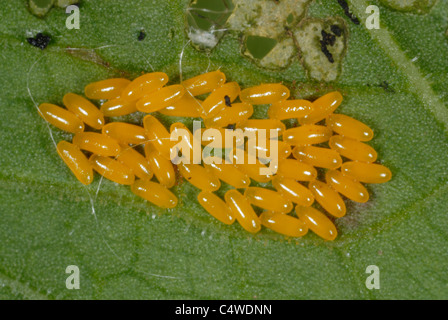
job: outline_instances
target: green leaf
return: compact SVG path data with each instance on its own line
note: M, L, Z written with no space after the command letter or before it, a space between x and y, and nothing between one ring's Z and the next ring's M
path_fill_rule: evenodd
M211 299L333 299L397 299L448 298L448 286L446 281L448 206L448 93L448 41L445 35L448 12L446 1L439 1L428 14L402 13L377 1L348 1L351 10L361 21L360 25L352 24L336 1L313 1L306 16L315 18L342 17L349 28L348 46L339 77L332 83L311 81L297 58L285 70L265 70L240 54L239 33L229 31L209 54L197 51L187 43L185 24L187 0L165 1L85 0L80 3L81 30L65 28L66 10L54 7L43 19L29 13L26 1L2 1L0 32L0 105L1 109L0 188L0 299ZM195 201L198 190L182 181L173 191L181 198L175 210L160 210L135 197L128 188L97 178L93 185L85 187L78 183L57 155L46 124L38 115L34 103L50 102L60 104L66 92L82 93L87 83L115 76L133 77L152 70L167 72L174 82L180 80L179 57L183 50L182 77L186 78L219 67L231 80L247 86L264 82L283 82L293 88L297 97L311 97L333 89L341 90L345 99L339 111L367 123L376 131L372 144L379 153L379 159L393 171L393 178L388 184L368 186L372 199L364 205L347 201L349 215L336 221L340 236L330 244L310 233L302 239L287 240L266 230L255 236L248 235L239 225L225 226L210 217ZM370 3L380 7L381 28L369 30L365 27L365 9ZM77 265L80 270L80 290L68 290L65 285L67 265ZM365 285L369 264L380 267L380 290L368 290ZM50 44L43 50L30 46L25 39L39 32L52 36ZM70 139L70 135L51 128L55 140ZM147 34L143 42L137 39L141 29ZM166 124L179 119L161 118Z

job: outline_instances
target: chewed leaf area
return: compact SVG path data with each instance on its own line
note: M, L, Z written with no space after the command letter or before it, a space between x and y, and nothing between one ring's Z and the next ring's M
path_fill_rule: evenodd
M199 50L209 50L214 48L225 33L225 25L228 18L232 12L233 6L232 0L193 0L186 11L186 22L187 34L190 39L193 46Z
M326 19L305 19L294 34L299 51L300 49L302 63L306 70L309 76L313 79L321 81L335 81L341 70L341 63L345 54L347 44L347 29L344 20L336 18L330 18Z
M35 15L42 18L43 17L50 11L53 6L64 8L70 5L76 4L80 1L78 0L29 0L28 7L29 5L29 10Z
M260 67L273 70L287 68L297 56L311 79L321 81L334 81L341 71L341 63L345 53L348 34L346 25L343 19L338 18L318 19L306 18L308 6L313 2L309 0L298 0L276 1L258 0L248 1L236 0L227 2L220 0L216 0L208 2L194 1L187 11L187 21L188 35L195 48L210 50L217 46L220 39L224 36L226 31L236 36L240 40L241 54Z
M388 6L393 9L400 11L413 13L418 14L425 14L429 12L438 0L381 0L382 3Z
M302 20L311 1L295 0L289 1L235 1L235 9L233 13L229 18L228 24L229 30L236 31L242 36L241 41L241 49L244 56L248 57L261 67L272 69L278 69L288 66L296 52L292 40L288 35L287 30L293 28Z

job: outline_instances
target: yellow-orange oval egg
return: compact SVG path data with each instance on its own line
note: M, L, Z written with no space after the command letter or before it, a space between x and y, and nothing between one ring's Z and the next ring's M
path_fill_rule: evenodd
M154 204L159 207L168 209L176 207L178 200L176 196L169 190L164 186L158 183L146 180L136 180L134 184L131 187L131 191L138 196Z
M225 74L218 70L216 71L210 72L193 77L182 82L182 84L185 88L191 95L196 96L211 92L224 84L226 80Z
M345 115L341 114L332 114L327 117L326 123L333 131L343 136L354 139L360 141L370 141L373 137L373 130L363 123L355 119Z
M148 115L144 117L143 122L144 129L146 130L146 136L148 139L155 147L161 155L167 159L170 159L171 148L173 145L170 134L163 124L156 118L152 115Z
M235 222L235 218L232 213L232 212L228 206L223 200L213 193L211 192L201 191L197 198L200 204L207 212L218 220L225 224L229 225Z
M85 87L85 94L87 98L91 99L102 100L106 100L115 99L119 97L124 89L132 82L128 79L120 78L112 78L110 79L103 80L91 83Z
M157 150L150 142L145 145L145 155L155 176L160 183L168 188L174 187L175 182L175 174L173 166L171 161L162 156Z
M63 98L63 102L67 109L72 112L77 116L84 122L91 127L95 129L100 129L105 123L104 117L101 111L92 103L88 100L83 97L76 94L71 93L67 93Z
M391 179L392 175L391 171L386 167L382 165L378 164L367 163L359 162L354 162L345 162L341 168L341 172L345 175L349 176L358 181L366 183L383 183L387 182Z
M164 108L169 106L169 105L178 101L182 98L185 93L185 88L181 85L171 85L160 89L144 96L138 100L136 106L139 111L147 113L158 111Z
M338 135L332 137L329 141L329 147L337 151L341 155L349 159L358 161L367 162L372 162L376 161L377 157L377 152L370 146L366 144L350 138L345 137Z
M286 143L282 141L275 139L258 139L252 143L253 142L249 139L246 144L246 150L248 153L257 154L258 159L274 159L272 160L281 159L286 159L291 153L291 147ZM274 149L275 143L277 145Z
M121 143L128 144L134 144L136 145L144 143L148 140L145 129L143 127L135 125L129 123L119 122L112 122L105 125L102 129L102 133L112 138Z
M309 114L303 117L298 119L300 124L304 125L305 124L314 124L324 119L332 113L333 113L336 108L340 105L343 99L342 95L339 92L335 91L327 94L319 98L313 102L313 111Z
M138 177L144 180L149 180L153 177L153 173L149 161L145 157L133 148L128 146L122 146L122 149L120 153L115 159L120 162L132 170L133 174Z
M130 185L134 183L135 177L131 170L126 166L118 161L108 157L93 154L89 160L94 170L96 171L101 175L110 180L119 184Z
M312 231L322 238L328 241L333 241L337 236L337 230L334 224L327 216L316 209L312 207L303 207L297 206L295 209L296 213L300 220L304 222Z
M325 126L313 125L304 125L299 127L293 128L286 130L283 134L283 141L289 144L294 145L298 145L300 146L317 144L325 142L329 140L332 134L331 130Z
M59 155L68 167L79 181L85 185L91 184L93 180L93 170L92 166L85 155L77 146L70 143L66 141L62 141L57 144L57 151Z
M284 101L272 104L268 111L269 118L274 119L283 120L295 118L300 118L305 116L309 114L313 111L313 105L310 101L304 100L284 100Z
M78 133L73 137L73 144L77 145L80 149L88 151L98 155L115 157L120 153L121 149L118 142L114 139L110 137L103 134L92 132L84 132Z
M191 117L196 118L202 116L198 110L202 103L202 101L193 97L188 94L184 94L180 99L172 103L168 106L163 109L159 110L158 112L165 115L179 117Z
M240 88L237 82L230 82L223 85L212 92L203 102L201 107L199 107L199 111L203 116L203 118L213 117L225 109L227 103L232 103L237 97L240 92Z
M260 221L258 217L254 211L246 197L245 197L240 193L236 190L230 190L225 193L225 200L231 211L233 215L244 229L251 233L256 233L260 231L261 227Z
M136 101L128 101L121 98L116 98L118 99L113 99L106 102L102 104L100 109L106 117L117 117L127 115L132 113L137 112L136 103Z
M204 159L204 167L209 170L213 172L213 174L221 180L230 185L236 188L247 188L250 184L250 179L248 175L240 170L232 164L228 164L224 162L224 160L219 161L217 157L211 157Z
M168 81L168 77L166 73L160 72L154 72L145 74L135 79L122 91L121 98L126 101L133 101L137 100L150 93L156 91L164 86Z
M302 206L311 206L314 201L314 197L310 190L309 190L301 184L292 179L276 175L272 180L272 184L276 190L280 193L286 198L295 203Z
M295 159L286 159L279 162L277 174L282 176L288 178L299 181L311 181L317 179L317 173L316 169L312 166L308 164L299 161Z
M266 211L261 214L259 218L262 225L278 233L291 237L302 237L308 232L308 228L306 224L302 221L292 216L280 213Z
M198 164L179 164L178 167L180 174L190 183L196 187L204 191L208 191L212 192L218 190L221 185L220 181L212 172L208 171L202 166Z
M251 117L253 113L253 108L251 104L245 103L235 103L230 106L232 107L227 107L219 113L213 117L205 118L204 121L204 125L208 128L221 128L226 127L231 124L239 123L244 121Z
M245 89L241 91L240 96L241 101L257 105L262 104L271 104L279 102L285 100L290 97L290 92L288 88L283 85L279 83L273 83L269 84L263 84Z
M249 201L253 205L266 210L274 212L285 213L289 213L293 208L292 202L285 198L282 194L275 191L264 188L256 187L250 187L245 190L244 195Z
M248 132L254 132L257 136L259 131L261 134L265 134L265 139L271 139L276 138L282 135L286 128L284 124L280 120L274 119L248 119L248 120L238 123L237 128L244 130ZM261 132L260 130L265 130Z
M329 170L326 174L326 182L334 189L348 198L356 202L363 203L367 202L369 198L368 192L364 186L360 183L345 175L341 172L336 170Z
M312 146L297 146L292 150L293 155L296 159L304 162L316 167L326 168L330 169L334 169L339 168L342 164L342 159L337 151L331 149Z
M334 216L339 218L345 216L346 212L346 207L344 202L338 192L325 183L320 181L315 180L309 183L309 189L312 193L316 201L329 213Z
M45 120L52 125L62 130L72 133L79 133L84 131L84 122L73 113L60 107L59 106L47 103L44 103L39 106L39 115Z
M235 130L220 128L201 128L201 144L208 147L220 149L224 148L228 148L228 149L244 145L244 136L243 132L239 132Z
M200 147L199 142L194 142L195 139L192 133L184 124L178 122L174 123L170 126L171 137L173 146L171 148L171 153L170 158L173 164L177 164L181 162L186 163L200 163L201 159L202 151Z
M248 175L252 179L258 182L263 183L269 182L272 178L272 170L265 165L261 163L255 156L251 157L246 151L242 150L238 151L236 148L231 151L232 155L232 163L236 165L237 168Z

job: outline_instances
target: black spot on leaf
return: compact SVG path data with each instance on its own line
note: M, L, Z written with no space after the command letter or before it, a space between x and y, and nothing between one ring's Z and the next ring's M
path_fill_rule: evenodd
M47 47L51 40L51 37L47 35L41 34L43 33L39 33L33 38L27 38L28 43L32 45L33 46L40 48L42 50L43 50Z
M146 38L146 34L145 31L141 30L138 35L138 41L142 41Z

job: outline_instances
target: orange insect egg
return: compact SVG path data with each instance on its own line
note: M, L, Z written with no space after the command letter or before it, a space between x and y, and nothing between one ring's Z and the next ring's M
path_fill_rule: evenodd
M237 128L240 129L257 134L258 130L265 130L266 135L266 139L270 139L275 138L280 136L284 133L286 128L284 124L280 120L274 119L249 119L242 122L237 125ZM276 133L271 135L271 130L275 130Z
M230 190L225 193L225 200L231 211L233 215L244 229L251 233L255 233L259 232L261 228L260 221L258 217L254 211L246 197L245 197L240 193L236 190Z
M312 193L316 201L329 213L334 216L338 218L345 216L346 212L346 207L344 202L340 195L335 190L325 183L320 181L315 180L309 183L309 189Z
M325 126L313 125L304 125L299 127L293 128L286 130L283 134L283 141L289 144L294 145L298 145L302 146L307 145L317 144L325 142L329 140L332 134L331 130Z
M101 175L110 180L119 184L130 185L134 183L135 177L131 170L126 166L118 161L108 157L93 154L89 160L94 170L98 172Z
M240 146L244 145L244 134L239 135L234 131L229 129L219 128L201 128L201 144L205 146L225 148L226 147L226 133L228 133L229 139L229 148Z
M178 200L176 196L169 190L164 186L158 183L146 180L136 180L134 184L133 183L131 187L131 191L138 196L154 204L159 207L168 209L176 207Z
M199 193L197 199L201 206L211 215L223 223L229 225L234 223L235 219L230 209L224 201L215 194L210 192L203 191Z
M272 178L272 171L268 167L263 164L254 156L254 159L250 159L249 155L246 151L243 151L242 156L234 148L232 151L233 158L232 163L236 165L237 168L248 175L252 179L258 182L263 183L269 182ZM266 172L267 173L263 173L261 169ZM249 159L251 162L249 164Z
M338 135L334 135L329 141L329 146L343 156L349 159L358 161L367 162L372 162L376 161L377 157L377 152L370 146L366 144L350 138L345 137Z
M150 93L158 90L164 86L168 81L168 77L166 73L160 72L154 72L145 74L135 79L122 91L121 98L126 101L133 101L137 100Z
M208 128L221 128L226 127L230 124L240 123L246 120L252 116L253 112L253 105L246 103L236 103L231 105L231 107L227 107L219 113L216 116L204 119L204 125Z
M192 161L193 157L193 140L194 138L192 133L191 132L184 124L177 122L178 123L173 123L170 127L171 137L177 136L178 141L174 141L174 144L176 144L181 141L185 141L187 143L189 151L189 156L190 162ZM175 150L174 146L171 149L171 159L175 159L173 158L178 155L178 150ZM176 132L176 135L172 134ZM186 156L188 155L183 155Z
M364 186L360 183L354 180L350 177L345 175L341 172L336 170L329 170L326 174L326 180L329 185L338 192L342 194L348 198L356 202L363 203L367 202L369 198L368 192Z
M230 185L236 188L247 188L250 184L251 181L248 175L241 171L235 166L232 164L225 163L222 159L220 165L217 157L210 157L205 159L204 160L204 167L213 173L217 177L221 180Z
M39 106L39 115L45 120L54 126L62 130L72 133L78 133L84 131L84 122L73 113L58 106L48 103L44 103Z
M292 202L284 198L283 195L275 191L264 188L256 187L250 187L245 190L244 195L249 201L253 205L264 209L269 211L283 213L289 213L293 208Z
M202 101L195 98L186 93L178 100L172 103L165 108L158 111L159 113L170 116L181 117L193 117L195 118L200 117L201 113L197 110L199 109L202 103Z
M81 96L71 93L67 93L63 98L63 102L67 109L72 112L76 115L89 126L95 129L100 129L105 123L104 117L101 111L93 104L88 100Z
M262 104L271 104L279 102L285 100L290 97L290 92L288 88L283 85L279 83L275 83L271 84L264 84L248 88L241 91L240 96L241 101L257 105Z
M114 139L110 137L103 134L92 132L84 132L78 133L73 137L73 144L77 145L80 149L88 151L98 155L105 156L110 156L115 157L120 153L121 149L118 142Z
M337 236L337 230L334 224L327 216L316 209L312 207L304 207L296 206L295 210L298 217L302 221L315 233L322 238L329 241L333 241Z
M120 162L126 166L131 169L135 176L145 180L149 180L153 177L153 173L149 161L145 157L133 148L128 146L122 146L122 150L116 158L116 160Z
M301 237L308 233L308 228L306 224L300 220L292 216L280 213L266 211L261 214L259 218L262 225L278 233L291 237Z
M383 183L387 182L391 179L392 175L391 171L386 167L382 165L369 163L357 162L345 162L341 168L341 172L345 175L349 176L358 181L366 183Z
M300 124L304 125L305 124L313 124L318 122L324 119L332 113L333 113L336 108L340 105L343 99L342 95L339 92L335 91L327 94L319 98L313 102L313 111L309 114L303 117L298 119Z
M284 100L284 101L272 104L268 111L269 118L274 119L282 120L296 118L300 118L305 116L309 114L313 111L313 105L310 101L304 100Z
M137 112L136 103L136 101L128 101L121 98L116 98L118 99L113 99L108 101L101 105L100 109L106 117L117 117L127 115L132 113Z
M85 185L89 185L93 180L93 170L92 166L84 154L77 146L70 143L66 141L60 141L57 146L57 151L59 155L68 167L79 181Z
M198 164L186 164L180 163L178 167L180 174L190 183L196 187L204 191L211 191L209 192L215 191L219 189L221 185L220 181L212 172L208 171L202 166Z
M280 193L286 198L291 201L302 206L311 206L314 201L314 197L310 190L309 190L301 184L292 179L276 175L272 180L272 184L276 190Z
M128 144L134 144L136 145L141 144L148 140L146 136L146 132L144 128L137 125L121 122L112 122L102 127L102 133L112 138L121 143Z
M121 93L131 82L130 80L122 78L111 78L113 79L108 79L96 82L91 83L85 87L85 93L86 97L90 99L105 100L115 99L119 97Z
M218 70L216 71L210 72L196 76L187 80L183 81L182 84L185 88L191 95L196 96L211 92L224 84L226 80L225 74Z
M304 162L316 167L326 168L330 169L334 169L339 168L342 164L342 159L338 152L332 149L310 146L297 146L292 150L293 155L296 159Z
M335 132L343 136L354 139L360 141L370 141L373 137L373 130L363 123L357 120L345 115L339 114L332 114L326 119L326 124Z
M137 102L136 106L139 111L149 113L157 111L169 106L171 104L176 102L180 100L185 93L185 88L181 85L173 85L164 87L145 96L139 100Z
M156 118L152 115L148 115L144 117L143 122L144 129L146 130L146 135L148 139L155 147L161 155L167 159L170 159L170 150L174 143L169 139L171 138L170 134L163 124Z
M291 147L286 143L282 141L274 139L269 139L267 140L259 140L252 144L249 140L246 144L246 151L251 154L256 154L259 159L275 158L282 159L286 159L291 153ZM277 143L277 154L271 154L272 149L274 143Z
M203 101L202 106L198 108L201 114L202 114L204 119L209 117L213 117L225 109L226 105L233 102L237 98L240 91L240 86L235 82L230 82L223 85L215 90Z
M317 179L317 173L316 169L312 166L308 164L299 161L295 159L286 159L279 162L277 174L282 176L288 178L299 181L311 181Z
M145 145L145 155L155 176L160 183L168 188L174 187L175 182L175 174L173 166L170 160L160 155L156 148L150 142Z

